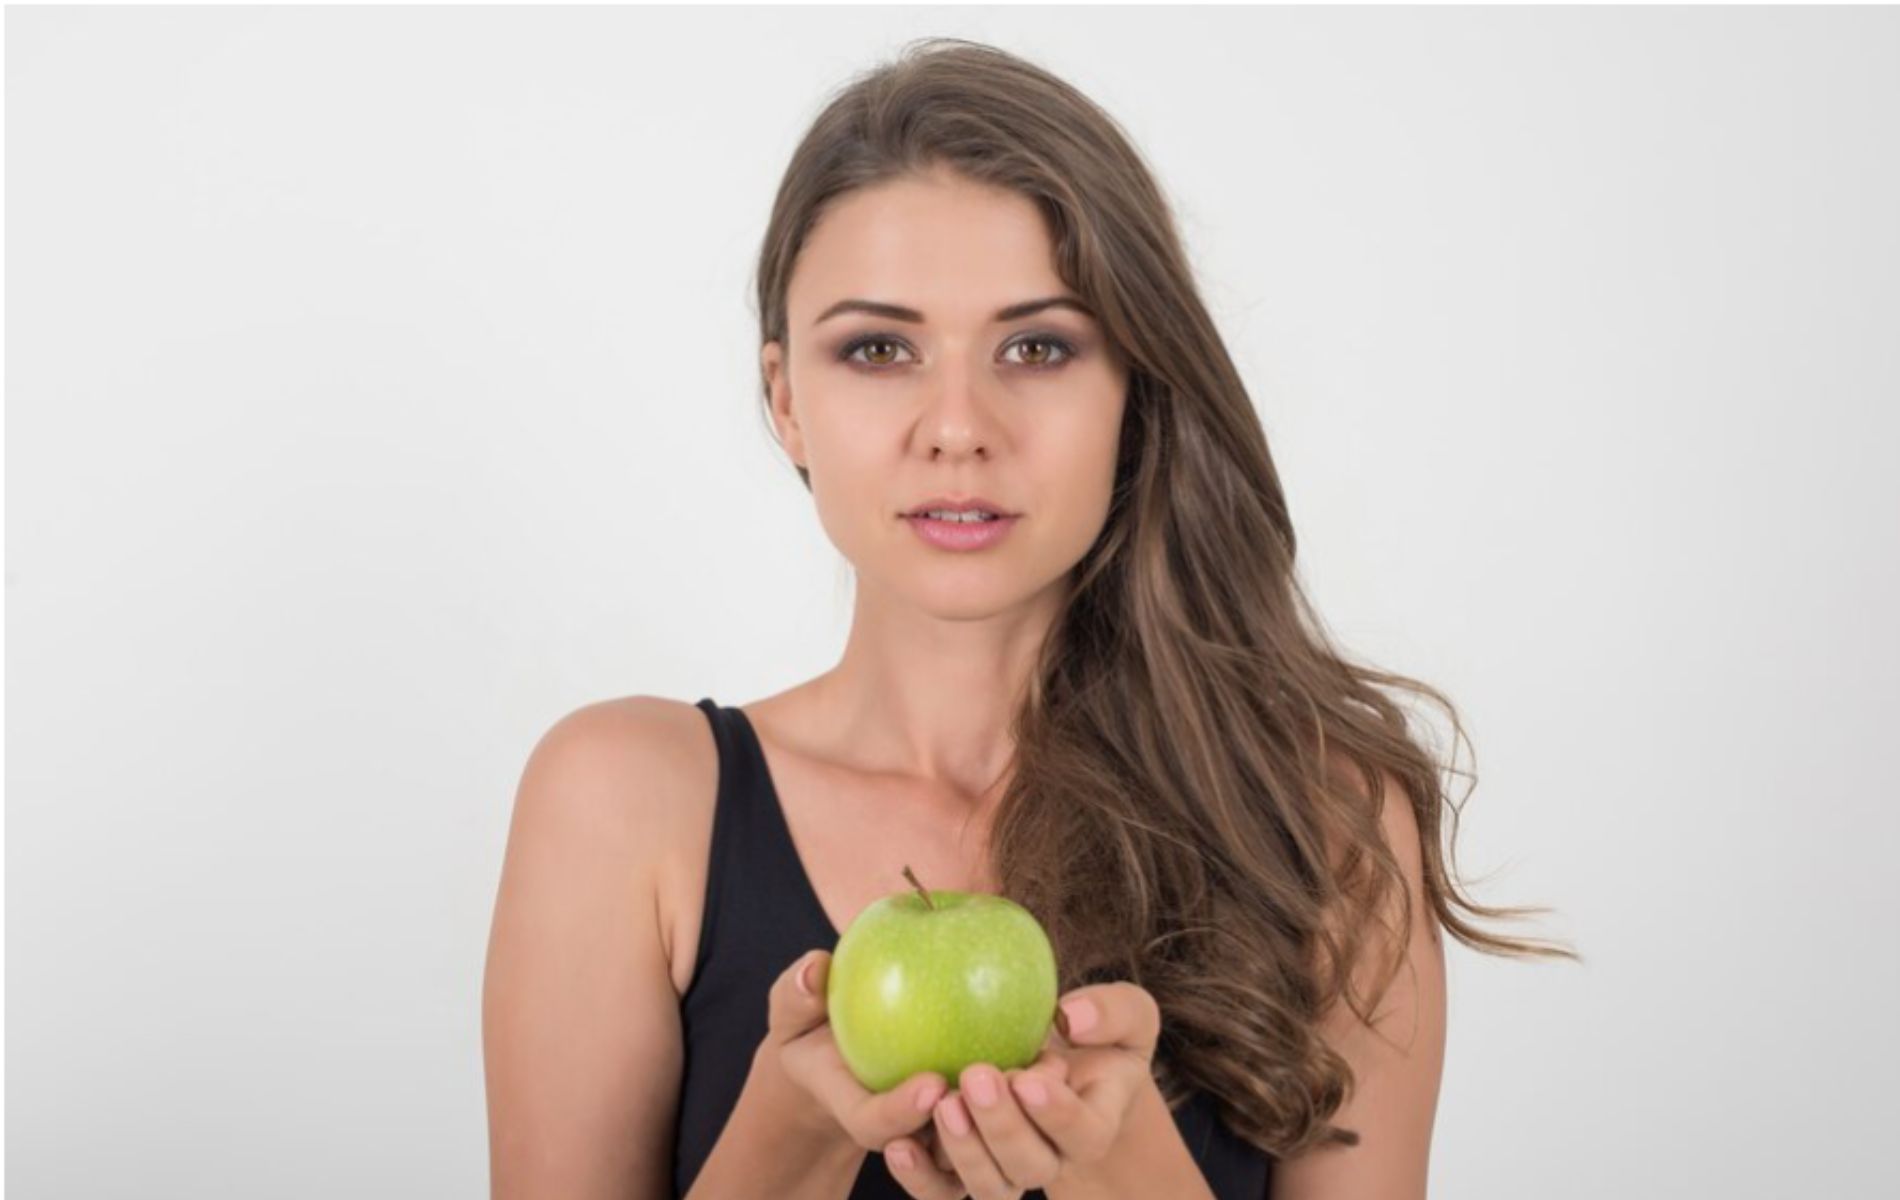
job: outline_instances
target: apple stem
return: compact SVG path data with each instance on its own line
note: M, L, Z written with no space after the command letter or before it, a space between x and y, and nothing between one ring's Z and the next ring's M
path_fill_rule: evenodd
M922 897L927 907L934 911L936 907L930 896L928 890L924 888L910 867L906 865L903 869L902 874L909 881Z

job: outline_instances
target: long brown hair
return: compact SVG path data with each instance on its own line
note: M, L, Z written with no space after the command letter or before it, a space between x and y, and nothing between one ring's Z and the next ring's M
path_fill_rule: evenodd
M1486 907L1461 895L1439 842L1446 811L1454 840L1461 805L1445 795L1436 758L1382 684L1436 700L1466 743L1456 708L1432 686L1350 661L1332 642L1294 575L1296 536L1260 420L1196 289L1166 200L1117 122L1067 83L1007 52L958 38L923 38L833 96L791 156L764 236L756 280L761 339L789 344L785 295L798 253L826 205L850 191L946 166L971 180L1013 190L1038 204L1055 239L1058 273L1091 307L1130 368L1114 493L1103 533L1070 574L1067 601L1043 648L1013 726L1017 752L989 844L1001 890L1041 919L1056 949L1062 989L1125 978L1152 992L1164 1014L1155 1078L1172 1108L1194 1087L1212 1094L1231 1130L1275 1157L1359 1136L1329 1124L1353 1085L1349 1065L1318 1036L1319 1019L1340 996L1366 1022L1402 966L1413 905L1397 860L1381 833L1382 779L1398 784L1412 806L1423 845L1424 885L1435 919L1472 949L1513 956L1582 957L1562 947L1487 933L1458 914L1512 918L1546 909ZM1381 981L1363 1007L1352 982L1361 947L1380 932L1390 940Z

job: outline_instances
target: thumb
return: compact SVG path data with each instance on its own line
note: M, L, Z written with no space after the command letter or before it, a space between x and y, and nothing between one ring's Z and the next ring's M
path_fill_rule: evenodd
M781 973L768 993L768 1025L775 1039L782 1042L791 1040L824 1023L827 1018L825 987L831 955L824 950L812 950L800 956Z

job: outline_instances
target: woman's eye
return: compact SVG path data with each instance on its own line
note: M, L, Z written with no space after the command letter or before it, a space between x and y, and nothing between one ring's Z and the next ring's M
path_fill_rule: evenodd
M888 364L880 359L876 361L856 360L855 356L859 350L873 348L894 350L900 344L893 339L879 336L859 339L847 345L840 354L841 361L858 361L871 366L883 366Z
M1013 343L1009 348L1014 349L1026 346L1040 347L1042 351L1037 357L1043 361L1028 362L1024 364L1034 369L1048 369L1054 366L1058 366L1074 357L1074 348L1061 339L1047 336L1033 335ZM1049 361L1051 355L1056 355L1053 361Z
M1075 348L1063 339L1046 335L1029 335L1010 344L1005 351L1029 347L1035 352L1026 361L1018 359L1018 364L1032 371L1049 370L1062 365L1075 356ZM840 360L876 368L892 365L891 356L904 347L901 342L888 336L876 335L853 340L838 353ZM858 358L859 351L869 351L872 357Z

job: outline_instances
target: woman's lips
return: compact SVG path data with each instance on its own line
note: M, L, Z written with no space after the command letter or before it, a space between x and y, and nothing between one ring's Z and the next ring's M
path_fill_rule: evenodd
M990 521L965 522L934 519L924 516L907 516L903 518L925 542L937 548L955 551L967 551L983 549L1001 541L1021 517L1017 515L1000 517Z

